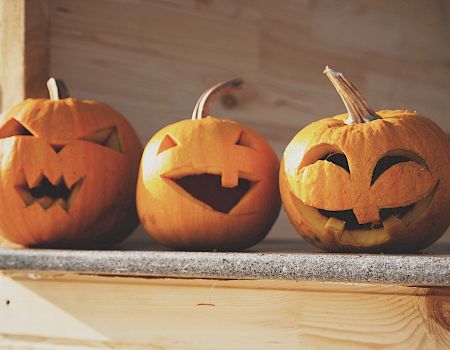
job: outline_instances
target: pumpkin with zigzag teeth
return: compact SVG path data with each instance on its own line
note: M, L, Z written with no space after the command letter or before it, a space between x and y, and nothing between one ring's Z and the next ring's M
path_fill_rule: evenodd
M50 78L49 87L51 99L27 99L13 108L0 123L0 234L10 241L23 245L45 247L90 247L106 245L118 242L127 237L138 224L135 206L135 184L141 152L141 145L134 130L124 117L107 105L96 101L63 98L64 86Z
M217 119L209 116L208 109L211 99L239 86L242 81L237 79L216 86L206 91L199 100L193 114L192 119L183 120L164 128L154 135L145 148L142 159L137 189L137 205L139 216L145 228L154 239L171 248L195 250L220 250L243 249L253 245L265 237L279 213L280 203L278 188L278 159L269 144L255 132L234 121Z
M432 121L413 112L402 110L386 110L374 112L353 84L341 74L326 67L325 72L341 96L349 112L315 122L301 130L288 145L283 156L280 172L280 188L284 207L292 223L305 239L316 246L329 251L368 252L372 251L393 252L404 252L421 250L433 243L444 233L450 223L450 142L445 133Z

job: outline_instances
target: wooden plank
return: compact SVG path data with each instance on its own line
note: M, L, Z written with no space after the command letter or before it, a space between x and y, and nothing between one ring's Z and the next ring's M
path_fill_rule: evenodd
M2 25L1 56L1 69L0 84L2 91L1 110L6 111L15 104L28 97L43 97L47 96L45 83L48 78L49 56L48 46L49 42L49 9L47 0L6 0L2 2L0 13Z
M450 345L450 288L424 288L285 281L237 281L124 278L93 276L19 274L0 278L0 348L14 348L14 344L28 344L32 349L51 344L58 349L114 347L160 349L293 349L303 348L324 349L332 348L353 349L447 349Z

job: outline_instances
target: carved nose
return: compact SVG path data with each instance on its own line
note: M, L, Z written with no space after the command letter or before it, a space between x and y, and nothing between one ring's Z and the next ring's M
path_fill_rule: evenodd
M50 144L50 145L55 152L55 153L59 153L65 146L66 145L56 144Z

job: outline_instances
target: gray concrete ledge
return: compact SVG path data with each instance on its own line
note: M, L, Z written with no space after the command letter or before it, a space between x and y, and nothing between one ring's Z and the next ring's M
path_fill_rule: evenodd
M420 286L450 286L450 255L389 255L304 253L254 253L250 252L234 253L183 252L161 251L101 251L17 249L0 248L0 270L13 271L21 270L34 271L51 271L96 274L189 278L309 280L336 282L393 284Z

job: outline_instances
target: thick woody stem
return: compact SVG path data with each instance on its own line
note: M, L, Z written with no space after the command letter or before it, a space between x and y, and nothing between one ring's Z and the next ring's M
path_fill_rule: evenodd
M49 94L50 99L55 101L66 98L70 97L68 90L66 86L62 80L56 79L52 77L47 81L47 86Z
M192 115L192 119L201 119L209 115L210 108L213 101L215 98L222 96L242 87L243 81L241 78L236 78L229 81L223 82L216 85L205 91L200 97L197 102Z
M336 89L348 111L348 118L345 122L346 124L363 123L381 119L381 117L373 111L362 94L359 91L354 84L347 80L343 74L332 69L326 66L324 73L328 78Z

